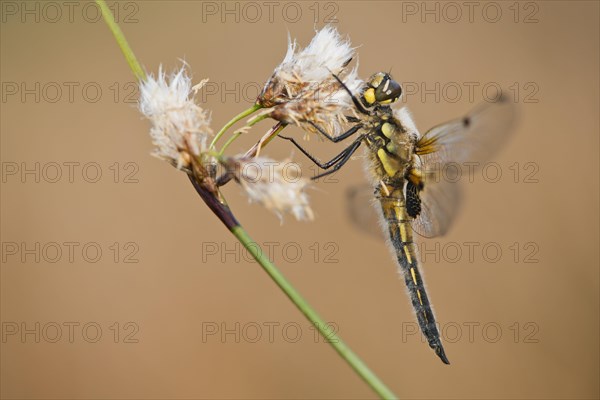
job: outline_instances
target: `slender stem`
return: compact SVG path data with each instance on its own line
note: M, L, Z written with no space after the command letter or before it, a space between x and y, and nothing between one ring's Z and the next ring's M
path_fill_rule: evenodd
M223 155L228 146L234 142L238 137L242 135L242 132L237 131L239 132L234 132L234 133L227 141L223 146L219 152L218 155L221 156Z
M258 123L259 122L267 118L269 118L269 116L268 114L264 114L253 118L248 124L249 127L251 127Z
M234 132L234 133L227 141L224 145L219 152L219 156L222 156L227 147L232 143L240 136L241 136L243 132L241 131L237 131L239 132ZM256 118L255 118L246 125L247 127L251 127L255 125L257 123L267 118L269 116L265 114L266 115L261 115Z
M123 33L117 24L111 11L104 0L96 0L96 2L100 8L104 19L114 36L132 71L138 80L145 80L146 76L142 68L129 45Z
M260 148L256 148L254 155L255 155L271 141L275 137L279 134L280 131L284 129L287 125L279 123L269 130L253 148L260 145ZM238 137L242 135L242 132L235 132L228 140L217 155L221 157L228 146L235 141ZM246 126L251 126L254 124L249 124Z
M287 124L281 124L264 140L261 142L259 151L263 148L281 132L284 128L288 126Z
M237 115L224 125L221 129L216 135L213 139L211 143L209 148L214 148L217 142L224 133L233 125L240 120L250 115L258 110L262 108L262 106L258 104L254 104L253 106Z
M240 242L252 255L265 271L296 306L316 328L320 333L331 345L337 352L382 399L397 399L394 394L369 368L335 333L327 329L328 325L287 280L265 254L255 241L252 240L242 226L238 225L230 230Z
M218 200L216 196L196 180L196 179L193 175L189 174L188 177L190 181L202 199L209 208L231 232L234 227L239 226L239 223L225 202Z
M244 155L248 157L253 157L257 156L261 149L264 147L285 128L287 125L280 122L273 127L251 148Z

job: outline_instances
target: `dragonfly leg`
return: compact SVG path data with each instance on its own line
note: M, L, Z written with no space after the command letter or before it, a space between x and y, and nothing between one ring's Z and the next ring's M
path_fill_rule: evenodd
M278 135L280 138L291 141L298 149L314 163L323 169L327 169L340 160L352 145L345 149L330 161L322 163L312 155L298 143L293 138L281 135ZM332 142L336 143L353 135L361 129L363 124L357 124L342 134L336 137L332 137L325 132L317 125L311 122L310 122L319 132ZM217 178L217 186L222 186L228 183L233 177L230 173L225 173Z
M333 165L340 161L346 154L353 147L356 142L360 143L360 139L356 141L337 155L330 160L326 162L320 162L317 158L313 156L305 149L293 138L281 135L278 135L278 137L291 142L307 157L315 164L322 169L329 169Z
M332 73L333 77L339 82L342 87L350 96L354 104L358 111L362 113L362 114L371 115L371 112L365 108L363 104L360 101L345 84L337 75Z
M326 132L320 127L318 125L311 121L308 122L321 134L329 140L334 143L340 142L341 141L353 135L354 134L363 127L363 126L364 125L360 124L355 125L339 136L333 137Z
M335 172L341 168L350 158L356 151L360 146L362 142L362 137L360 137L351 144L346 150L345 148L345 153L339 161L330 169L326 171L311 178L311 180L316 180L320 178L331 174Z
M225 172L216 179L216 184L219 188L220 187L226 184L232 179L234 178L233 174L229 172Z

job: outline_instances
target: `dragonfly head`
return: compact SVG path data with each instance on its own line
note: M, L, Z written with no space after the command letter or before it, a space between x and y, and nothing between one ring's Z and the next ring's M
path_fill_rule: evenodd
M369 107L377 105L386 105L394 102L399 99L402 93L402 89L399 83L394 80L389 73L379 72L370 77L362 94L365 104Z

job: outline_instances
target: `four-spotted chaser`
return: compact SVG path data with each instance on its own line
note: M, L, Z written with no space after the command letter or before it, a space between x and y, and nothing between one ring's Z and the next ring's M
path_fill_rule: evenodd
M424 237L433 237L445 234L456 214L458 193L455 183L439 175L447 163L482 162L491 156L508 134L514 119L514 104L505 97L500 96L497 101L484 103L462 118L434 127L421 136L406 108L393 109L389 106L402 96L402 86L391 78L389 73L380 72L373 75L358 94L352 93L338 77L334 75L341 87L350 94L357 114L347 119L354 124L346 133L333 137L313 123L315 129L332 142L339 142L357 134L351 144L330 161L322 163L290 137L279 136L292 142L304 154L325 171L312 179L317 179L336 171L344 165L361 145L366 145L369 173L381 217L385 222L388 239L396 255L400 271L405 281L419 325L430 346L444 363L449 364L437 329L436 322L419 268L416 246L413 239L413 231Z

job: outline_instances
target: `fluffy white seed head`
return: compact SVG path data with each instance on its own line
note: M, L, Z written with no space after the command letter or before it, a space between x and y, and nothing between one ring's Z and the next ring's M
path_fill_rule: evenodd
M274 106L269 112L272 118L290 124L296 125L307 131L316 133L316 129L313 124L317 125L331 136L335 137L342 133L347 122L346 115L356 114L349 94L335 81L322 86L303 91L298 99ZM345 84L352 93L358 93L362 85L362 81L357 78L357 71L355 67L345 78Z
M179 168L188 167L191 156L198 156L207 149L207 138L213 134L209 126L210 120L208 113L195 103L194 94L205 82L193 87L190 77L186 73L185 65L179 70L168 75L160 67L157 76L149 75L146 80L140 83L140 92L139 109L152 123L150 135L155 146L154 155L169 162Z
M298 220L312 220L314 216L305 190L310 181L301 177L299 166L289 160L277 161L264 157L249 158L242 156L237 156L229 160L228 167L244 190L252 202L257 202L275 213L281 219L284 213L291 213Z
M267 113L273 118L289 124L295 124L309 131L315 131L310 122L317 124L330 135L335 136L341 132L341 124L345 122L345 115L353 112L350 95L339 83L332 74L336 74L353 93L357 93L362 83L358 78L356 68L350 70L346 67L355 55L354 50L348 40L342 38L335 28L328 26L317 32L308 46L298 52L296 42L290 40L287 53L282 63L277 67L258 98L258 102L269 109Z
M337 30L333 27L327 26L316 33L309 45L300 52L296 52L297 42L289 40L288 46L288 50L283 62L276 68L275 73L285 80L292 80L299 77L302 81L311 82L318 82L330 79L332 73L339 74L346 65L354 56L354 50L351 46L350 41L341 37Z

